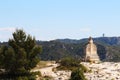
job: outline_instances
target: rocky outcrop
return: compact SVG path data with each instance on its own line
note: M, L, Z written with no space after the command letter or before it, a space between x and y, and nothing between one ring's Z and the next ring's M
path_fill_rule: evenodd
M83 62L81 63L89 69L89 72L85 73L84 74L87 79L88 80L120 80L120 62L117 63L113 62L108 62L96 63L98 64L92 63L92 64L87 62Z
M55 68L59 65L57 64L51 64L51 66L43 68L32 70L32 72L37 72L37 71L41 72L41 76L43 76L43 77L48 76L52 78L52 79L49 80L69 80L71 73L71 71L64 71L66 70L58 71L54 71L54 67ZM37 76L37 79L35 80L41 80L41 77Z
M86 54L86 61L96 62L97 60L97 62L100 61L99 57L97 53L97 48L95 44L93 42L92 38L90 36L89 41L86 47L86 52L85 50Z

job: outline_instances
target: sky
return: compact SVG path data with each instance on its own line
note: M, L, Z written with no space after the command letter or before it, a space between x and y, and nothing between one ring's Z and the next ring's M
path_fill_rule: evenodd
M35 37L37 41L38 40L42 40L45 41L57 39L65 39L63 38L77 39L88 38L89 36L96 37L102 37L103 32L104 33L106 37L111 37L115 36L119 37L120 35L120 0L0 0L0 41L8 41L11 37L12 39L12 33L17 29L23 29L26 33L31 35Z

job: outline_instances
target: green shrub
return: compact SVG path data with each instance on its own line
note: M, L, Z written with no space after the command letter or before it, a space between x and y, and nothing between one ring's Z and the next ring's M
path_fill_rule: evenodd
M78 67L80 63L80 61L74 58L68 57L66 58L65 58L60 61L60 65L63 66L69 67L74 66Z
M26 77L19 77L17 78L15 79L17 80L30 80Z
M60 66L57 67L58 70L74 70L79 67L80 67L80 60L74 58L68 57L64 58L60 61Z
M80 68L84 71L82 72L88 72L89 71L84 65L80 64Z
M72 71L71 75L71 79L69 80L86 80L85 75L84 77L83 70L80 68L77 69L73 71Z
M20 74L16 73L18 74L5 73L1 73L0 76L0 80L36 80L36 75L40 75L40 73L38 72L33 72L29 73L30 72L26 73L22 73Z

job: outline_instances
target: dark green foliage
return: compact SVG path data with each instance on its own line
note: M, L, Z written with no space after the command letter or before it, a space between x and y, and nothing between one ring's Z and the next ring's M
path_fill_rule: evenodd
M36 41L34 37L33 39L30 35L26 35L24 31L22 30L15 30L17 31L13 33L13 39L10 39L8 42L9 46L2 46L0 49L0 67L4 69L5 69L5 74L8 74L8 76L18 76L18 77L22 75L24 78L24 75L30 74L30 70L34 67L35 67L38 62L39 62L39 58L38 56L41 52L41 47L37 45L36 46ZM21 76L19 79L23 79Z
M80 68L77 69L73 71L72 71L71 75L71 79L69 80L86 80L85 75L84 77L83 70Z
M57 69L62 70L77 70L75 69L80 68L84 71L82 72L87 72L88 70L84 65L80 64L80 60L70 57L65 57L67 58L63 58L59 63L60 63L60 66L57 67Z
M44 53L40 55L41 59L46 60L58 60L69 55L70 56L77 58L79 58L83 59L85 55L84 48L85 50L85 46L88 40L88 39L75 40L67 39L61 39L57 40L48 42L37 42L40 44L44 47L43 52ZM100 37L98 38L94 38L94 41L97 46L97 51L99 56L102 61L120 61L120 37ZM57 48L57 47L53 45L56 45L57 43L57 46L61 46L62 47ZM62 46L62 45L64 45L64 49ZM53 56L54 55L56 56Z
M40 46L36 46L36 42L34 37L33 39L30 35L27 36L23 30L15 30L17 31L13 33L13 39L10 39L9 42L8 42L11 48L12 49L13 49L15 56L12 57L16 59L15 62L17 64L13 65L15 68L14 72L15 70L15 72L17 71L24 70L22 71L26 70L27 70L27 71L36 66L36 65L39 61L39 58L36 56L41 52L41 48Z
M61 65L56 68L59 70L73 70L79 67L80 67L80 60L73 58L69 57L65 57L67 58L64 58L59 62L60 64Z
M80 60L74 58L68 57L64 58L60 61L60 66L57 67L58 70L71 70L72 71L71 75L71 79L69 80L86 80L84 74L83 73L88 71L88 69L84 66L81 64L80 65Z
M4 67L3 63L4 65L5 53L8 48L5 46L1 46L0 51L0 68L3 68Z
M107 49L106 51L106 46L96 43L97 47L97 51L99 56L102 62L103 61L106 59Z
M37 41L38 46L39 45L42 45L43 51L41 52L43 53L38 56L43 60L59 60L63 58L68 56L71 57L77 58L83 60L85 55L84 48L85 50L85 46L88 40L88 39L75 40L67 39L61 39L63 40L58 39L60 40L46 41ZM120 61L120 37L101 37L99 38L94 38L94 41L97 46L97 51L99 56L102 61L116 61L114 62ZM8 45L7 42L2 42L4 43L0 43L0 45ZM0 58L1 59L4 57L2 56L1 56L2 58Z
M78 59L82 59L83 58L85 54L83 53L84 51L84 49L83 49L81 44L68 44L55 41L50 41L52 42L46 42L38 43L38 44L42 45L43 50L42 53L41 55L40 53L40 58L43 60L59 60L66 57L73 57Z
M1 74L0 72L0 80L36 80L36 75L40 75L39 74L38 72L31 73L33 72L29 73L31 72L21 73L18 74L17 72L16 74L4 72L4 73Z
M106 47L107 52L108 51L106 55L107 55L107 57L106 61L110 61L119 62L120 60L120 46L110 46Z
M82 43L74 44L76 43L71 43L67 44L69 43L64 43L57 41L52 41L48 42L40 42L42 43L38 42L37 43L41 45L42 45L43 49L43 51L41 55L40 53L40 58L43 60L59 60L66 57L73 57L79 59L84 60L85 54L85 50L87 42L87 41ZM106 50L106 46L103 46L102 44L94 43L96 44L98 49L97 48L98 55L99 55L101 60L105 60L106 59L106 55L107 51Z
M78 67L80 63L80 60L75 59L70 57L65 57L67 58L63 58L60 62L61 67L62 66L71 67L73 66Z

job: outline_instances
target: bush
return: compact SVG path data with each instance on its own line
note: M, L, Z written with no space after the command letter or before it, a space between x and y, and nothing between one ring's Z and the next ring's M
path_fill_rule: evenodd
M66 57L68 58L65 58L60 61L60 65L62 66L71 67L73 66L78 67L80 63L80 61L76 59L70 57Z
M60 66L57 67L58 70L73 70L79 67L80 65L80 60L74 59L76 58L67 57L65 58L63 58L60 62Z
M73 71L72 71L71 75L71 79L69 80L86 80L85 75L84 77L83 70L80 68L77 69Z
M83 72L88 72L89 71L84 65L80 64L80 68L81 68Z
M28 78L26 77L20 77L16 78L16 80L28 80Z
M18 74L6 73L1 73L0 76L0 80L36 80L36 75L40 75L40 72L30 72L32 73L29 72L27 73L22 73L20 74L16 73Z

